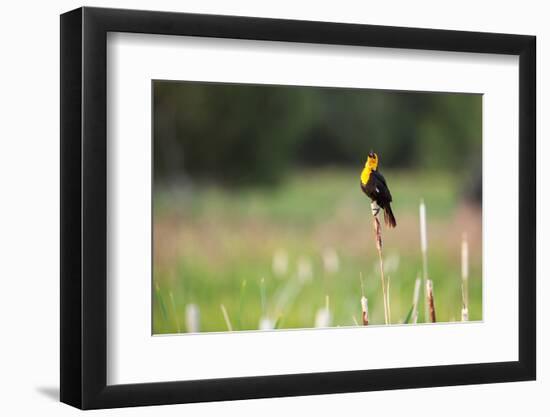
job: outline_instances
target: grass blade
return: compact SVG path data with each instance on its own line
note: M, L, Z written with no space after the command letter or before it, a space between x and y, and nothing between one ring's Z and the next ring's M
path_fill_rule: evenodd
M409 311L403 323L404 324L409 324L411 318L415 309L415 305L413 304L409 310Z
M230 321L228 313L224 305L222 303L220 306L228 331L232 332L233 330L233 328Z

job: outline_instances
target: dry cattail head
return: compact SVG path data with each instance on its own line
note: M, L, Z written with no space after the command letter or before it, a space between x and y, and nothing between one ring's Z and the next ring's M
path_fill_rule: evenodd
M362 321L363 325L368 325L369 321L368 312L368 301L366 297L362 296L361 298L362 316Z

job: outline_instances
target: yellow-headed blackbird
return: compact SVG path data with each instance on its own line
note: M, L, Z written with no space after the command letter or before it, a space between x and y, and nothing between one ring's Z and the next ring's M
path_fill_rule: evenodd
M391 208L392 197L385 179L378 170L378 158L377 154L371 151L368 156L365 166L361 174L361 189L372 201L377 203L378 206L384 210L384 219L385 223L388 227L393 228L396 226L396 221Z

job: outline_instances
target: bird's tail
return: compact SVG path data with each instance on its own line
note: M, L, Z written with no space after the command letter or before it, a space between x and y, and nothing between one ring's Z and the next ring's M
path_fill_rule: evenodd
M395 228L396 226L396 221L390 205L391 204L387 204L384 208L384 220L386 225L390 228Z

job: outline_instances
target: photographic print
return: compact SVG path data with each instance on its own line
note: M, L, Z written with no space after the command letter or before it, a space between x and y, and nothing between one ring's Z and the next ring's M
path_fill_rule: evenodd
M482 321L482 94L378 90L303 86L259 85L163 80L152 80L153 214L152 333L157 334L276 330L360 326L407 325Z

